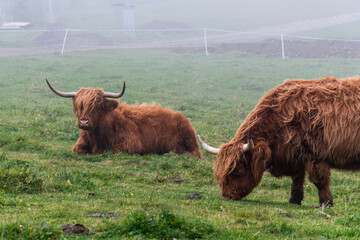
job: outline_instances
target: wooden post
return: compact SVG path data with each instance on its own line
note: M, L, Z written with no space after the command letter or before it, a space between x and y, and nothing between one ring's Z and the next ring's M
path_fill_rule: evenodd
M63 55L66 41L69 29L66 29L66 30L63 42L62 46L61 55Z
M206 28L202 29L204 30L204 41L205 51L206 55L209 55L207 45L207 33Z
M285 59L284 43L284 38L283 34L281 34L281 38L282 52L282 58Z

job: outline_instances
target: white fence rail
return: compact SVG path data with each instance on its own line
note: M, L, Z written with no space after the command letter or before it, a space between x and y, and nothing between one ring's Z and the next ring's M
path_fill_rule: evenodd
M64 54L71 51L125 48L142 49L147 48L172 49L178 52L199 52L203 51L207 55L214 53L219 53L233 51L239 51L271 57L292 58L322 58L332 56L337 57L356 58L360 58L360 40L356 39L324 38L319 38L303 36L268 33L235 31L216 29L203 28L201 29L153 29L131 30L87 30L75 29L53 30L0 30L0 56L48 53Z

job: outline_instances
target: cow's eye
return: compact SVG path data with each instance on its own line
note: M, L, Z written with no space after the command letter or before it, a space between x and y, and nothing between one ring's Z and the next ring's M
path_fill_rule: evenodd
M239 164L238 162L238 164L234 170L231 175L235 176L239 176L244 174L245 171L246 173L246 168L245 164L244 164L240 162Z
M240 176L242 171L242 169L241 168L238 168L234 169L234 171L229 175L232 176Z

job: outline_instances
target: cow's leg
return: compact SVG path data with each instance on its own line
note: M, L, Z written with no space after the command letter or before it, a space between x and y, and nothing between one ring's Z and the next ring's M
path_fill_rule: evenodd
M177 145L179 146L176 146L175 152L178 154L183 154L187 153L187 152L183 146L181 145Z
M331 206L333 205L333 199L330 190L330 168L327 163L322 162L320 163L315 163L309 164L311 165L307 167L307 170L309 174L309 180L317 187L319 194L319 199L320 205Z
M121 153L136 154L143 154L144 152L142 146L142 144L138 136L131 135L127 138L125 138L114 146L112 149L112 153L118 153L123 152Z
M195 139L195 135L194 138L194 140L189 139L185 139L183 143L184 144L178 144L175 151L178 154L182 154L187 153L191 156L194 157L201 158L201 152Z
M80 154L82 154L91 153L91 149L89 140L85 133L81 131L80 136L73 148L73 152Z
M80 144L76 144L75 146L74 144L73 151L74 152L78 154L82 154L91 153L91 149L90 151L89 148L86 146L84 146Z
M304 198L304 186L305 172L303 171L298 174L294 176L292 176L291 195L290 200L289 198L289 203L301 205L301 202Z
M185 134L182 137L183 141L180 147L182 151L184 151L190 154L190 156L194 157L201 158L201 152L196 138L195 131L194 131L189 122L188 128L187 130L183 130L185 131L181 134Z
M124 148L123 144L118 144L112 149L112 152L113 154L123 152L129 153L126 151L125 150L125 146Z
M194 157L201 158L202 156L200 151L194 150L195 151L188 152L190 156Z
M188 119L185 118L181 115L179 115L179 119L177 129L178 127L178 142L176 148L176 153L181 154L187 152L190 156L200 158L202 157L200 149L197 140L195 132Z

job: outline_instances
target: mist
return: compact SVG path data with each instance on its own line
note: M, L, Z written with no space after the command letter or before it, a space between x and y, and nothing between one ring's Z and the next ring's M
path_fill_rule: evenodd
M227 0L223 1L213 0L110 0L106 1L88 0L0 0L0 28L1 38L0 47L12 48L9 55L13 55L13 48L27 47L27 53L34 53L35 49L42 48L42 52L61 54L69 51L114 48L164 48L182 52L202 52L206 54L236 50L274 57L317 57L324 54L317 52L313 54L313 49L320 49L325 41L337 41L332 45L341 51L329 54L334 57L340 53L353 52L350 57L357 57L359 53L353 50L349 51L345 48L350 47L356 49L360 47L358 41L352 41L360 38L360 2L355 0L343 1L339 0L325 1L288 1L284 0L268 1L263 0L247 1ZM338 39L353 40L350 42L339 42ZM306 41L306 47L299 46ZM322 52L330 52L327 48Z
M75 28L92 30L97 29L122 29L135 28L140 29L156 21L171 22L192 28L217 28L241 31L250 31L267 27L296 22L336 16L352 13L360 12L360 2L355 0L343 1L339 0L325 1L293 1L280 0L272 1L257 0L253 1L245 1L227 0L223 1L211 0L199 0L195 1L189 0L110 0L106 1L88 0L0 0L0 22L30 22L32 28Z

